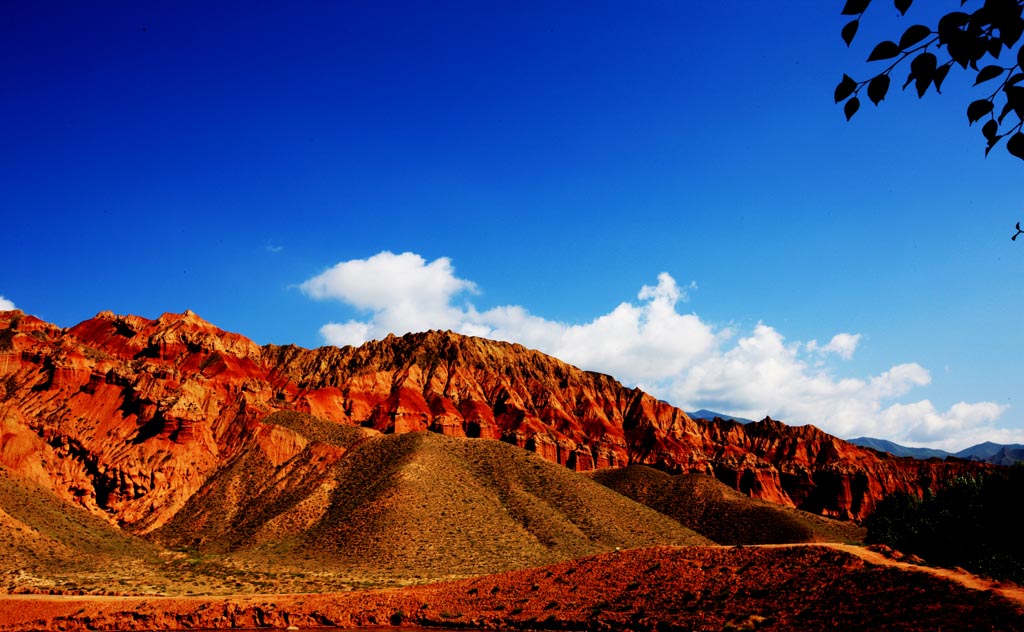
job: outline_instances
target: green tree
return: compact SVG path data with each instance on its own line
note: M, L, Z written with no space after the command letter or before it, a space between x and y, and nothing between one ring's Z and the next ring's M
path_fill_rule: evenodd
M942 489L921 499L907 494L894 494L884 499L865 522L868 542L885 544L901 551L918 555L930 563L942 566L959 566L983 575L1024 583L1024 544L1019 536L1019 526L1024 518L1024 466L1018 465L985 475L958 478Z
M867 58L868 62L881 62L885 69L866 79L858 81L846 73L834 91L835 103L842 103L848 121L860 108L862 91L877 106L888 94L894 73L908 71L903 89L913 85L920 99L932 88L938 94L949 72L955 67L975 75L974 86L982 86L984 96L971 102L966 109L968 124L981 123L981 132L986 141L985 155L1005 138L1008 152L1024 161L1024 47L1020 46L1024 28L1024 0L961 0L959 10L944 14L935 25L912 24L897 38L876 43ZM841 37L850 47L871 0L846 0L842 13L853 18L841 29ZM894 0L895 7L903 17L911 7L913 0Z

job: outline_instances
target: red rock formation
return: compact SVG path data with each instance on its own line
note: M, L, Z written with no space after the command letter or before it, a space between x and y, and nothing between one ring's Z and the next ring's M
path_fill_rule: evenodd
M693 420L682 411L604 375L581 370L522 346L441 332L393 336L357 347L304 349L293 346L259 346L240 335L222 331L191 312L163 315L155 320L106 312L65 331L17 311L0 313L0 464L49 487L57 493L140 533L163 525L213 474L254 436L273 463L283 464L305 447L301 436L260 422L272 411L301 411L338 423L371 427L383 432L431 431L454 435L505 440L579 471L642 462L674 471L705 472L753 496L838 517L864 518L883 495L898 490L919 492L944 479L980 466L963 462L920 461L897 458L841 441L811 426L791 427L769 419L746 426L733 422Z

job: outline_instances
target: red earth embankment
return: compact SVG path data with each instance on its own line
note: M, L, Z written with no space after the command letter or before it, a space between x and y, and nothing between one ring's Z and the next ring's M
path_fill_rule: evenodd
M660 630L852 630L1024 630L1024 610L1012 591L1007 595L970 582L909 568L868 552L825 545L779 547L661 547L604 554L550 566L453 582L392 590L306 595L257 595L213 598L16 596L0 598L0 630L121 630L219 628L355 627L392 625L522 629Z

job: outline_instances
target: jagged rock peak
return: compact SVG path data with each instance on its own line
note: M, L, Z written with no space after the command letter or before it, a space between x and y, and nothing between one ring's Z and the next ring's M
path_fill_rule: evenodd
M419 431L506 441L577 471L645 463L671 472L704 472L749 495L834 516L864 518L882 496L893 491L919 492L975 465L925 462L886 457L837 439L812 426L794 428L769 418L749 425L691 419L683 411L608 376L582 370L524 346L438 330L390 337L355 347L258 346L244 336L224 331L188 311L152 319L104 312L65 331L29 316L0 315L0 418L5 436L17 437L0 445L0 463L42 483L64 497L140 531L158 527L256 436L266 438L275 463L302 448L263 421L276 412L306 413L326 422L398 434Z
M216 331L223 331L208 321L204 319L190 309L186 309L183 313L167 312L163 313L157 318L156 322L166 326L176 325L183 326L188 326L200 329Z

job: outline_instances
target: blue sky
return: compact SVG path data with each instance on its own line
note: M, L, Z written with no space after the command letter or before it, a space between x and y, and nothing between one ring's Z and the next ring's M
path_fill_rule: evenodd
M849 124L831 96L843 72L865 78L870 45L926 17L917 6L903 19L883 1L871 9L851 50L839 38L841 2L733 3L635 2L327 2L318 4L161 2L85 4L41 1L0 7L5 99L0 100L0 201L7 236L0 297L27 312L66 327L104 310L149 316L192 309L213 323L263 342L321 345L429 326L513 339L644 387L679 405L818 425L841 436L868 434L914 444L958 448L983 440L1024 441L1020 325L1023 244L1010 242L1014 222L1023 219L1024 165L1000 148L983 159L984 139L966 120L970 78L951 74L942 96L892 92L880 109L867 103Z

